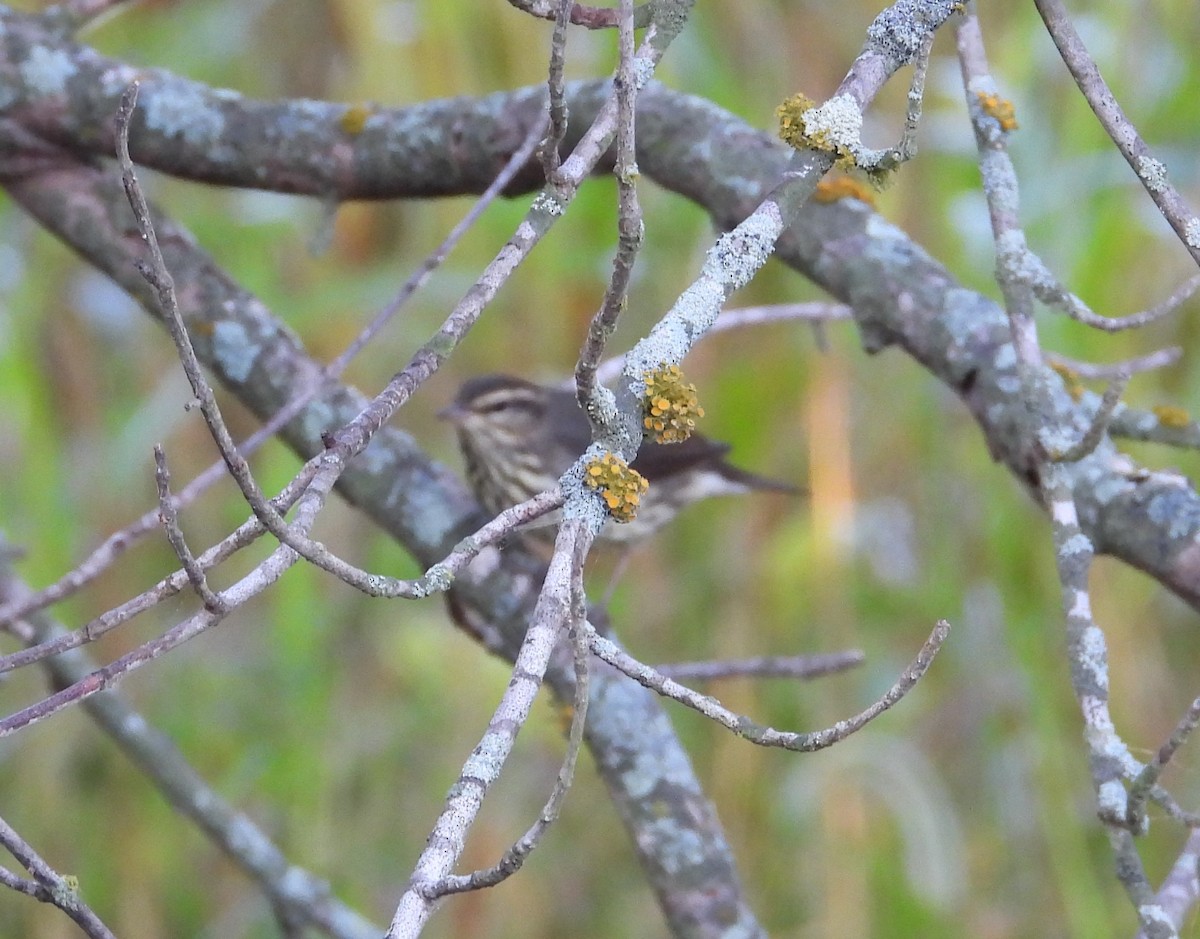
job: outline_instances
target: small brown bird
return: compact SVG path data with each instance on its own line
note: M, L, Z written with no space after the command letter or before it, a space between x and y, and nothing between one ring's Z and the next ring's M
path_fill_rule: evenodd
M461 386L454 402L438 415L455 424L469 482L482 506L494 514L552 487L591 442L591 427L573 392L535 384L515 377L497 374L472 378ZM724 460L731 446L694 434L683 442L663 445L646 439L631 466L651 483L633 520L627 523L606 525L599 536L606 541L628 544L642 540L673 519L684 506L711 496L741 494L757 489L799 494L800 488L742 470ZM556 514L540 524L558 521Z

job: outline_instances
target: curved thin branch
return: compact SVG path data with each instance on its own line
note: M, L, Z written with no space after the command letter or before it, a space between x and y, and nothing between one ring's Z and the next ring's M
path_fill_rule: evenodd
M659 674L679 682L692 681L714 681L735 678L783 678L797 680L809 680L845 671L857 667L867 660L862 650L849 650L844 652L793 656L777 656L695 662L661 664L654 667Z
M594 654L647 688L689 707L757 745L803 752L810 752L827 748L853 734L897 703L912 689L928 669L949 633L950 627L945 620L939 621L916 657L888 691L865 710L828 728L813 732L781 731L760 725L727 709L711 696L703 695L683 686L652 667L640 662L608 638L601 636L589 626L589 640Z

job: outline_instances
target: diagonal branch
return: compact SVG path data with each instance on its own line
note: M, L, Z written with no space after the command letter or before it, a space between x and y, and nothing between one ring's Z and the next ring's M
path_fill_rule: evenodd
M1142 183L1147 193L1195 260L1200 264L1200 220L1168 179L1166 166L1157 159L1120 106L1088 52L1060 0L1035 0L1035 5L1064 61L1100 123Z
M682 931L705 928L705 924L736 922L752 936L760 930L746 903L722 828L692 769L690 761L654 696L607 669L594 674L587 742L669 922ZM249 409L267 417L321 380L321 367L304 353L293 334L270 316L262 302L238 286L197 246L190 234L151 210L169 267L179 280L195 286L180 299L185 321L205 324L193 333L200 358ZM386 426L372 439L372 462L353 465L337 486L345 498L368 512L375 523L403 543L427 566L446 556L460 538L486 520L456 477L429 459L402 430ZM59 164L52 172L9 181L9 192L48 227L137 298L147 310L155 311L155 300L132 265L142 245L126 231L128 207L113 176L87 166ZM536 563L518 553L490 550L487 577L468 570L456 581L452 604L457 618L474 634L487 637L487 649L511 659L519 648L541 573ZM339 425L361 411L367 400L352 388L332 384L282 430L282 438L304 456L323 450L320 428ZM661 771L652 803L640 781L626 771L632 759ZM547 678L557 694L569 701L573 686L569 664L556 663ZM665 811L688 836L688 851L662 827ZM223 335L236 336L244 344L235 357L229 344L212 340ZM181 575L174 589L185 589L188 581Z
M216 845L253 878L276 907L324 929L333 939L374 939L381 931L336 899L330 884L294 865L249 817L236 811L191 766L170 739L152 726L118 692L104 691L82 704L87 714L180 813L198 826ZM45 662L45 668L55 686L68 687L94 671L96 666L81 650L73 650ZM38 643L63 630L42 614L34 614L27 621L15 622L9 629L26 643ZM31 591L0 565L0 597L9 602L18 600Z
M59 874L4 820L0 817L0 844L29 871L34 880L28 881L16 877L6 870L0 869L0 884L26 894L57 907L79 926L90 939L115 939L114 935L78 894L78 886L72 879Z

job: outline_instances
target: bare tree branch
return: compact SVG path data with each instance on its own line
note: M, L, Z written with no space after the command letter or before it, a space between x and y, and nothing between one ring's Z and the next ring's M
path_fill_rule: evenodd
M572 607L572 586L593 535L578 519L564 521L558 532L554 554L522 647L515 660L513 675L481 741L462 770L416 864L408 887L398 904L386 937L392 939L419 935L441 891L441 885L462 852L466 836L491 785L496 781L530 710Z
M1129 121L1102 77L1070 20L1060 0L1035 0L1035 5L1071 74L1106 132L1134 171L1154 203L1196 261L1200 264L1200 220L1169 181L1165 165L1155 158L1133 123Z
M169 487L170 476L164 451L161 445L155 445L154 452L161 518L168 540L176 554L193 589L200 598L206 609L216 612L224 612L224 602L209 587L205 574L187 544L179 523Z
M560 11L566 8L566 16L569 23L591 29L611 29L619 26L620 18L618 11L611 8L588 5L559 0L509 0L510 4L516 8L537 17L548 20L554 20L561 15ZM663 0L648 0L634 10L634 28L644 28L650 25L657 6L664 5Z
M33 881L25 881L4 870L0 880L6 886L58 907L92 939L115 939L114 935L78 894L78 884L56 872L37 853L4 819L0 818L0 844L28 870L33 877Z
M861 665L867 658L861 650L850 650L844 652L795 656L775 656L739 659L661 664L653 667L658 673L677 682L694 681L712 681L743 677L764 678L782 678L808 680L842 672Z
M610 281L600 309L591 320L575 370L576 394L581 406L591 416L603 403L596 393L597 371L608 340L616 328L619 315L625 306L636 258L644 236L644 224L636 187L637 169L635 145L635 114L638 86L632 71L634 43L631 2L621 0L623 17L619 31L620 64L615 79L618 106L617 155L614 170L618 188L618 245Z
M1192 830L1189 835L1186 843L1154 898L1154 903L1162 912L1168 924L1178 932L1182 929L1190 912L1200 900L1200 830ZM1153 939L1150 933L1140 929L1136 939Z
M1083 718L1091 774L1100 816L1114 850L1116 874L1135 909L1143 932L1158 939L1168 939L1178 934L1158 906L1133 837L1148 830L1140 805L1132 812L1126 782L1139 779L1145 787L1143 799L1154 785L1156 773L1146 774L1114 726L1109 707L1109 677L1106 640L1092 613L1088 582L1094 556L1093 545L1081 529L1073 477L1063 470L1067 463L1085 459L1106 441L1105 430L1128 377L1122 375L1110 386L1091 423L1077 441L1066 441L1072 430L1057 423L1050 384L1046 378L1032 307L1038 284L1024 274L1030 259L1017 257L1005 247L1025 243L1017 218L1019 186L1002 137L976 112L972 113L985 191L997 247L997 280L1003 293L1012 333L1021 391L1027 405L1026 433L1033 444L1033 452L1043 454L1036 468L1040 494L1051 518L1057 570L1062 589L1072 686ZM971 11L957 30L959 57L968 94L990 83L978 20Z
M171 740L155 728L118 693L108 689L83 702L83 708L100 729L119 747L182 816L189 819L222 851L259 884L275 906L319 927L335 939L376 939L382 930L336 899L331 885L291 862L250 817L233 809L189 764ZM72 686L96 671L96 666L81 650L70 650L45 662L45 668L55 686ZM40 613L6 627L25 644L45 643L63 630ZM11 603L30 591L11 572L0 557L0 600Z
M727 709L714 698L692 691L653 668L638 661L620 648L617 644L591 630L590 638L592 653L645 686L668 698L682 703L757 745L806 752L824 749L846 738L889 709L909 692L926 672L950 631L949 623L940 620L914 660L892 687L867 709L826 729L813 732L781 731L760 725Z
M1124 374L1129 376L1165 367L1175 363L1181 358L1183 350L1178 346L1171 346L1145 355L1115 363L1102 364L1078 361L1052 352L1045 352L1045 359L1058 370L1068 370L1085 379L1113 380Z
M566 751L551 794L534 825L506 851L498 863L490 868L465 875L448 875L428 891L436 897L495 886L517 872L557 818L572 783L577 760L583 741L590 687L589 649L584 628L586 601L583 586L584 542L576 541L572 562L570 622L567 631L574 654L575 693Z
M993 306L964 291L900 233L883 232L869 211L852 208L810 216L830 222L818 235L804 229L807 208L780 244L782 257L813 270L838 298L853 303L866 346L873 349L898 343L960 394L979 420L994 451L1030 489L1047 495L1046 504L1059 517L1058 500L1051 493L1069 494L1075 534L1144 567L1193 603L1197 603L1194 528L1188 521L1197 502L1193 487L1179 476L1146 472L1115 450L1105 433L1107 415L1093 394L1074 401L1045 369L1032 318L1006 325ZM748 186L734 194L718 180L700 180L680 171L670 185L705 190L704 201L723 224L733 224L746 208ZM13 189L27 195L46 183L82 179L69 159L37 182L6 176ZM1034 389L1053 436L1037 436L1021 412L1027 409ZM469 602L481 601L476 616L487 615L486 594L471 580L463 585ZM1080 457L1079 465L1046 466L1047 449ZM1135 850L1123 832L1114 833L1114 849L1123 861ZM435 538L423 532L422 550L439 540L443 552L454 538L443 528ZM1144 878L1128 884L1140 908L1146 906ZM745 144L753 135L738 138L748 161L755 147ZM1022 378L1020 395L1011 393L1014 371ZM709 109L700 123L708 134L714 116ZM767 165L780 158L762 143ZM488 623L497 644L505 642L499 629ZM643 99L653 108L656 89L650 88ZM395 442L380 432L373 444ZM1011 328L1016 345L1002 340ZM572 87L567 88L573 108L578 107ZM57 120L50 107L46 127ZM648 175L654 172L653 160L646 161ZM769 171L760 177L770 182L776 178ZM303 432L293 430L294 439L305 440ZM1125 410L1116 405L1115 422ZM397 526L418 527L408 519ZM70 228L71 218L58 223Z
M540 136L538 128L534 124L520 148L515 151L493 181L446 237L420 264L394 297L338 356L322 369L320 377L296 394L257 431L238 446L239 453L249 455L305 410L329 384L341 376L350 362L395 316L410 297L423 286L485 210L499 195L529 158ZM160 508L146 513L132 524L108 537L84 560L55 583L30 596L19 606L0 604L0 628L22 617L68 597L98 577L131 546L160 525ZM175 511L190 504L212 485L226 476L224 461L217 461L171 499ZM301 489L308 483L307 475L300 475L292 485ZM0 657L0 673L15 666ZM281 511L292 502L274 500Z

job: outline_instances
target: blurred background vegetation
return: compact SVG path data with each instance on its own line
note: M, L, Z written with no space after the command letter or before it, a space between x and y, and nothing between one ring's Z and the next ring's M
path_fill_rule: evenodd
M823 354L805 326L774 326L708 339L687 363L708 409L705 432L732 441L737 463L810 486L809 503L764 496L695 507L640 554L614 600L613 619L631 650L650 661L863 648L866 667L816 684L729 682L718 689L728 704L781 728L814 729L859 710L892 682L941 616L957 627L929 676L895 711L834 750L810 756L759 750L676 708L670 709L728 830L752 904L773 937L1131 937L1136 927L1098 824L1063 653L1063 628L1048 525L1005 471L991 463L979 433L956 399L899 351L865 356L852 325L836 324ZM372 602L320 573L298 567L258 603L122 684L122 691L173 738L216 788L365 914L385 923L464 755L476 742L509 671L451 628L441 604ZM182 412L186 387L167 337L106 280L0 200L0 529L27 552L19 571L41 587L154 502L151 443L163 440L180 482L216 457L198 416ZM105 53L260 97L306 96L390 106L541 82L549 29L502 3L377 0L163 0L137 4L84 36ZM74 710L0 742L0 811L58 870L79 876L86 899L124 939L276 936L268 905ZM1161 301L1190 273L1188 260L1078 96L1029 4L981 9L994 72L1021 125L1011 142L1030 241L1069 285L1101 312L1126 313ZM471 199L341 206L327 251L315 255L329 208L307 199L206 188L143 173L151 194L324 359L339 352L469 206ZM458 465L452 434L432 417L466 375L496 369L548 380L566 375L604 288L614 240L614 184L597 179L506 288L455 358L397 417L435 456ZM666 931L615 816L585 759L561 822L520 875L497 889L448 900L427 929L430 937L662 936ZM856 55L878 2L702 3L657 75L670 86L710 98L756 126L772 127L775 104L798 89L824 99ZM1200 25L1191 0L1091 8L1077 23L1120 100L1196 204ZM919 157L878 200L881 210L969 286L994 296L991 243L949 30L935 44ZM1110 640L1114 718L1139 754L1157 746L1199 690L1196 615L1140 574L1102 560L1093 579L1095 611ZM496 205L424 291L350 369L349 381L373 393L430 333L513 229L528 201ZM639 337L692 278L713 234L701 210L644 183L647 242L617 349ZM470 840L465 867L489 865L541 807L562 749L560 719L548 705L537 712ZM1195 348L1196 303L1179 316L1134 335L1101 336L1055 318L1042 321L1044 345L1072 356L1107 362L1173 343ZM95 586L54 611L71 626L145 588L175 564L159 542L139 548ZM317 533L356 563L401 576L414 565L361 515L336 504ZM1197 400L1200 360L1197 355L1131 384L1128 401L1189 407ZM62 914L7 892L0 896L0 935L44 939L76 934ZM192 544L209 544L247 515L230 485L222 485L183 516ZM744 304L819 299L818 290L775 264L737 298ZM113 657L154 635L192 606L183 598L109 635L97 653ZM607 74L616 38L574 31L567 51L573 78ZM875 143L894 138L903 115L904 78L881 97L867 129ZM1184 834L1159 820L1145 848L1153 879L1162 877ZM1197 806L1199 757L1184 750L1167 780L1187 807ZM253 459L265 487L281 484L299 463L276 444ZM41 677L25 669L0 686L5 714L42 693ZM1195 474L1194 456L1137 446L1138 459ZM226 584L266 551L262 545L217 579ZM227 399L235 431L255 425Z

